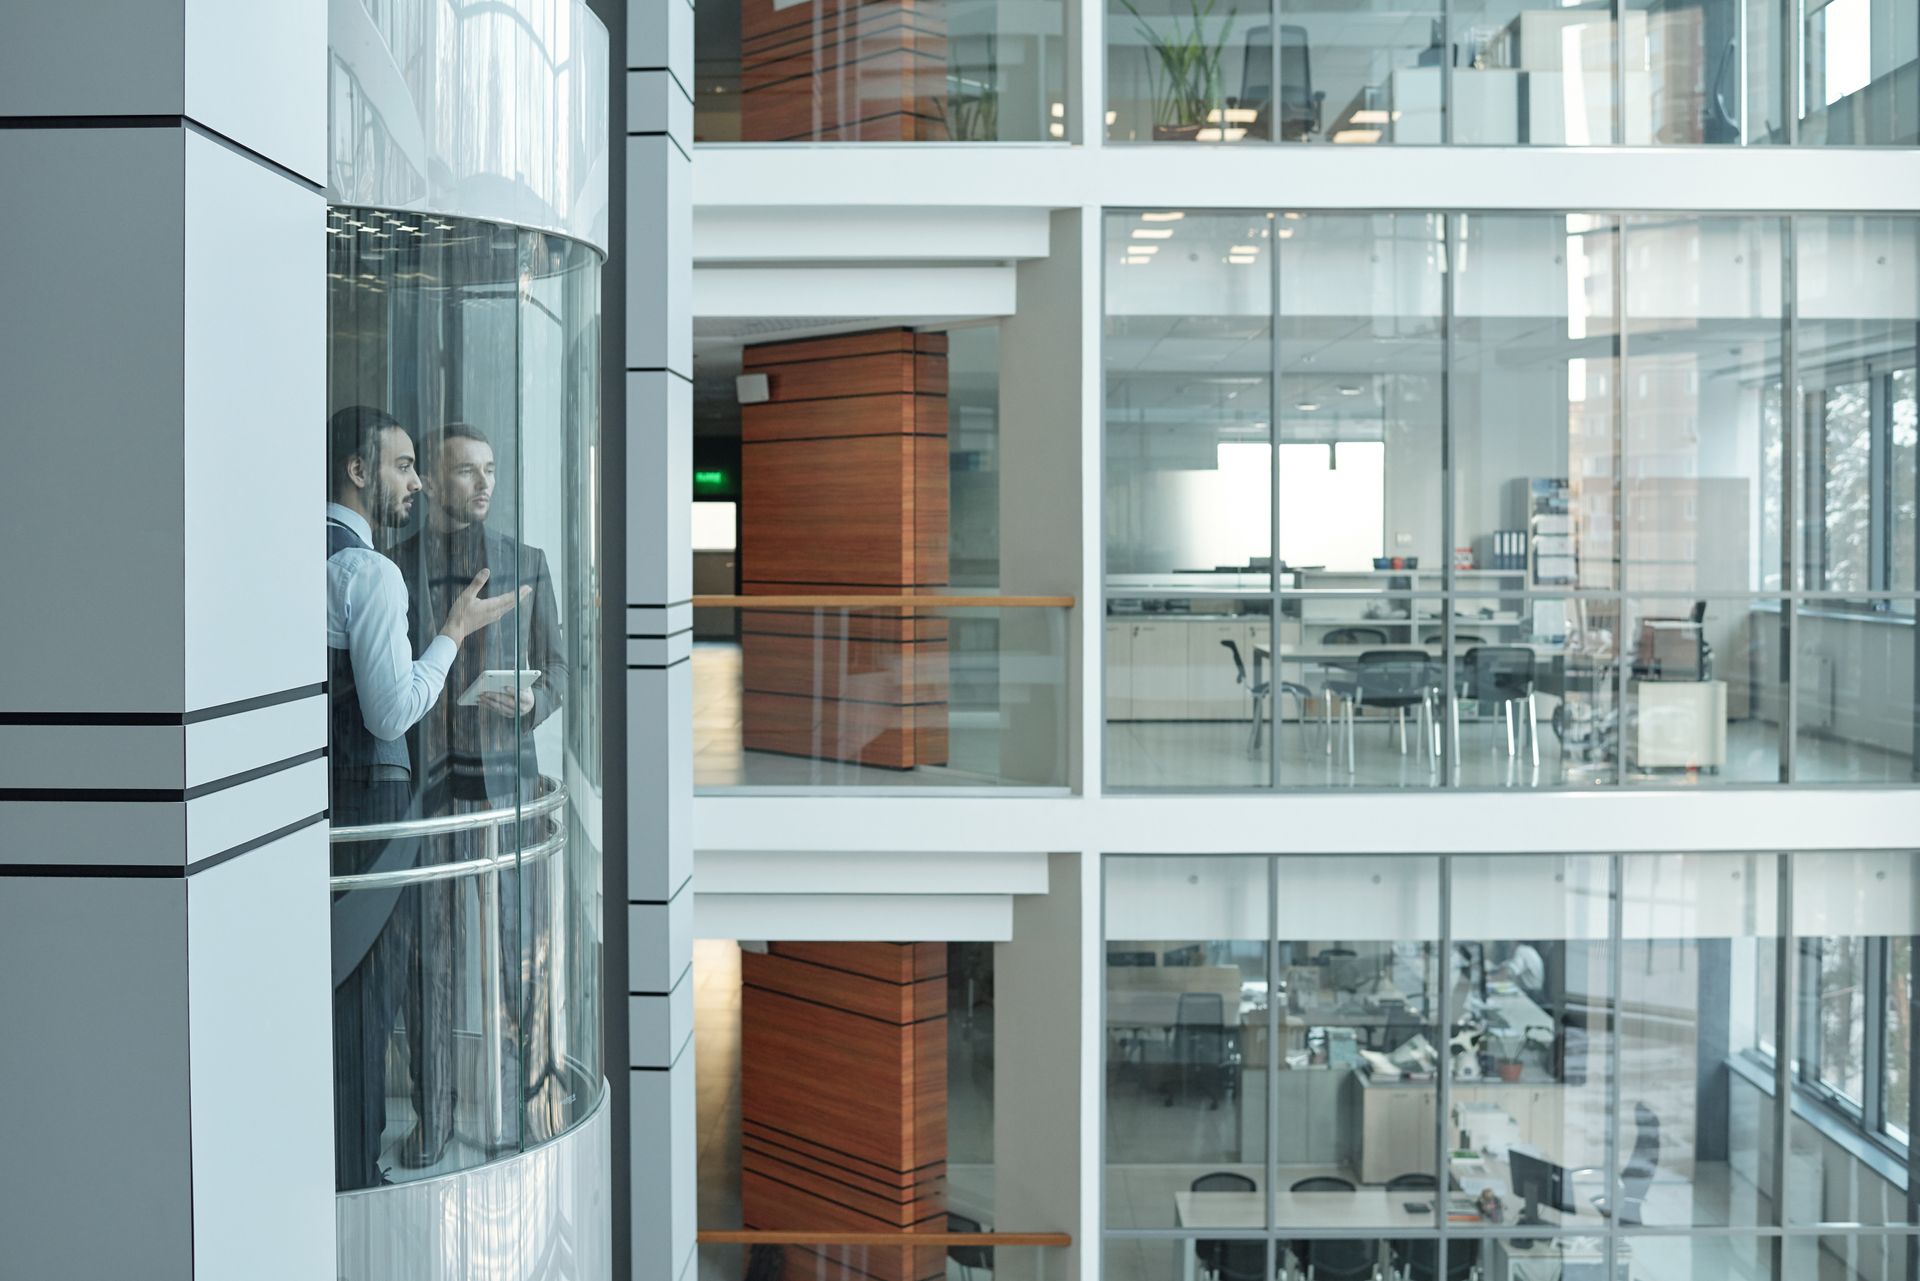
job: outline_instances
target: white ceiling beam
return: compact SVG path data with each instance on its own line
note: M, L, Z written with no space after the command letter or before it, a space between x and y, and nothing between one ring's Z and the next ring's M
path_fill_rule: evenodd
M1008 266L918 267L695 267L692 310L695 317L805 316L815 318L844 317L982 317L1011 315L1015 304L1015 268Z
M1050 224L1045 209L737 207L696 210L692 243L695 264L801 261L828 262L1002 262L1047 256Z

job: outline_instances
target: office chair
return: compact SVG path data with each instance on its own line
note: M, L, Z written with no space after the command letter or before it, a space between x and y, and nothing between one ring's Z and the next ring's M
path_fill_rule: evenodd
M1522 646L1477 646L1466 651L1461 662L1450 719L1454 759L1460 759L1459 730L1459 704L1463 701L1498 704L1506 732L1508 758L1516 756L1515 705L1525 704L1527 712L1527 736L1534 766L1539 765L1539 752L1535 660L1534 651Z
M1641 1226L1643 1201L1657 1170L1660 1147L1658 1116L1642 1101L1635 1104L1636 1137L1633 1148L1620 1174L1620 1196L1618 1206L1613 1205L1608 1194L1604 1193L1591 1197L1590 1202L1602 1215L1629 1226ZM1599 1172L1590 1170L1580 1170L1575 1175Z
M1435 1241L1390 1241L1391 1275L1397 1281L1448 1281L1469 1281L1477 1274L1479 1262L1479 1247L1477 1243L1456 1238L1448 1244L1447 1264L1443 1275L1438 1262L1439 1243Z
M1395 711L1401 755L1407 754L1406 712L1410 707L1419 709L1422 754L1428 756L1430 768L1436 768L1439 754L1438 723L1433 701L1440 687L1436 664L1423 649L1386 649L1364 651L1346 675L1330 679L1327 688L1343 697L1342 718L1346 736L1348 773L1355 772L1355 710L1373 707Z
M1159 960L1153 951L1109 951L1107 955L1107 963L1110 968L1133 967L1155 967Z
M1437 1187L1434 1174L1423 1172L1410 1172L1397 1175L1388 1180L1384 1187L1389 1191L1431 1191Z
M1456 646L1475 645L1486 643L1483 637L1476 635L1461 633L1456 633L1455 638ZM1421 644L1429 646L1444 644L1444 633L1438 632L1431 632L1424 635Z
M1373 1281L1378 1276L1379 1248L1375 1241L1353 1239L1292 1240L1289 1247L1302 1274L1313 1281Z
M1247 751L1249 758L1258 758L1265 715L1265 701L1273 692L1274 683L1270 678L1250 679L1237 642L1231 639L1223 639L1218 643L1228 651L1236 672L1236 682L1247 687L1253 701L1252 725ZM1306 701L1312 697L1312 691L1302 684L1283 680L1278 683L1280 692L1295 698L1297 714L1304 725L1306 717Z
M950 1245L947 1250L947 1257L960 1268L964 1277L971 1281L973 1269L978 1268L991 1273L994 1265L992 1247L979 1245ZM947 1216L947 1232L952 1233L979 1233L983 1231L982 1224L970 1218L949 1212Z
M1380 629L1369 627L1342 627L1328 630L1322 638L1325 644L1334 645L1344 645L1367 644L1384 645L1388 642L1386 632Z
M1289 1192L1356 1192L1356 1185L1347 1179L1336 1176L1312 1176L1298 1180L1290 1185Z
M1196 1257L1202 1269L1212 1275L1226 1277L1248 1263L1252 1264L1252 1277L1261 1277L1265 1264L1263 1243L1216 1240L1198 1240L1194 1246ZM1236 1172L1220 1171L1206 1174L1194 1179L1189 1187L1192 1192L1257 1192L1258 1188L1254 1179ZM1235 1246L1243 1247L1250 1244L1261 1247L1259 1259L1253 1260L1242 1250L1236 1251Z
M1222 1080L1230 1067L1226 1036L1224 998L1217 992L1185 992L1180 994L1176 1009L1175 1046L1178 1077L1165 1088L1164 1106L1172 1107L1176 1092L1183 1096L1189 1094L1197 1078L1210 1109L1217 1109L1220 1101Z

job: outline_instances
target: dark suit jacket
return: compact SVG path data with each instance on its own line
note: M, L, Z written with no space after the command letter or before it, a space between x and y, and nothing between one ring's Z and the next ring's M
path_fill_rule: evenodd
M425 529L397 545L393 554L408 582L416 655L437 635L452 602L482 567L491 572L481 595L489 597L531 586L531 596L502 620L467 638L451 668L443 696L414 729L416 772L426 816L448 812L451 798L481 801L498 808L537 797L539 770L532 731L562 705L569 674L560 613L544 554L482 524L446 535ZM479 707L459 707L457 699L483 671L537 669L532 710L516 721Z

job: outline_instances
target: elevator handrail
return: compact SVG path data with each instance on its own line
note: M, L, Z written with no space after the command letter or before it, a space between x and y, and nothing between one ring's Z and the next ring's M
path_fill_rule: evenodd
M1073 608L1077 599L1070 595L1005 596L985 595L879 595L826 594L818 595L771 594L762 596L721 595L694 595L691 603L694 608L787 609L860 609L871 608L982 609L1001 608L1014 609Z
M697 1243L717 1245L793 1245L913 1247L959 1245L1062 1248L1072 1245L1072 1234L1061 1232L1010 1233L1006 1232L962 1233L944 1232L903 1233L872 1232L702 1229L697 1232Z
M558 780L542 774L539 779L544 789L538 797L522 806L507 806L488 810L382 823L334 827L329 837L333 845L421 836L430 836L497 826L542 816L560 807L565 801L565 789Z

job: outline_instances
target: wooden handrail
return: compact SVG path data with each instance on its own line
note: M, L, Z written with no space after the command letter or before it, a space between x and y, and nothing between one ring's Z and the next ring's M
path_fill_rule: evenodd
M1056 1232L1020 1233L987 1232L983 1233L930 1232L926 1233L876 1233L761 1230L722 1230L704 1229L697 1232L698 1244L758 1245L879 1246L939 1246L964 1245L1061 1248L1072 1245L1071 1234Z
M1077 603L1074 596L981 596L839 595L694 595L691 604L696 608L913 608L1071 608Z

